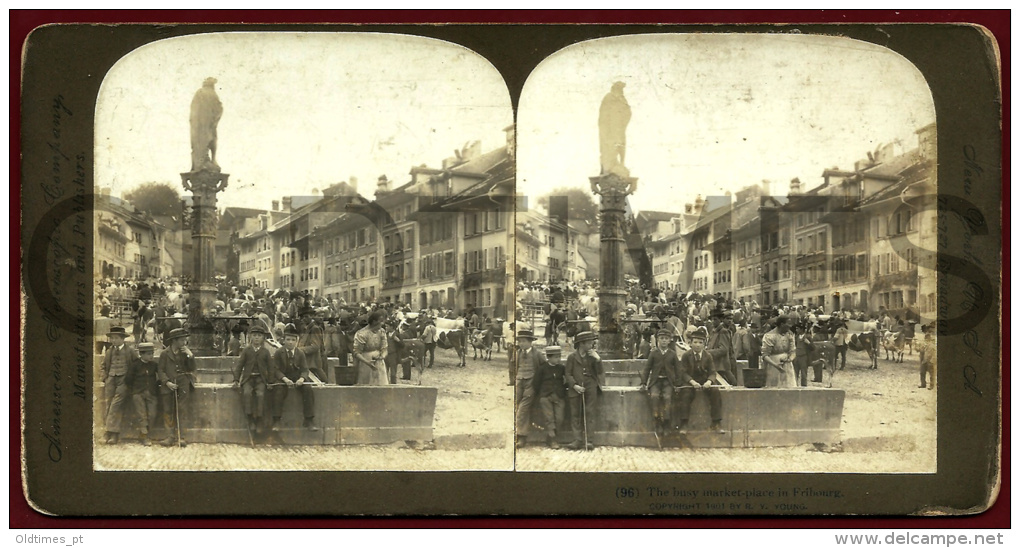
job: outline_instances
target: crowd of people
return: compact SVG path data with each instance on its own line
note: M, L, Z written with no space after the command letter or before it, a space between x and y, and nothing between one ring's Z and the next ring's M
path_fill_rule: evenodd
M641 375L641 390L647 392L656 435L687 430L691 403L696 394L705 393L710 409L712 430L722 431L720 390L737 385L746 376L760 379L761 386L789 388L823 382L823 371L846 367L847 349L866 351L877 364L878 344L886 338L899 345L901 359L903 345L913 345L915 323L881 310L870 315L856 310L837 310L826 313L822 308L793 305L761 307L754 301L734 300L718 295L681 294L629 284L625 309L620 318L623 329L623 356L647 361ZM570 403L575 450L591 444L580 436L586 430L581 421L598 409L597 395L605 385L600 357L592 348L595 335L588 329L573 337L575 351L567 360L567 371L573 363L574 376L563 372L539 350L533 349L532 342L538 338L531 330L518 333L518 363L516 380L518 445L524 445L530 426L532 405L543 409L543 425L551 447L560 446L555 440L563 392ZM541 306L546 328L546 345L558 344L557 316L579 318L584 322L596 320L589 311L598 309L594 282L519 285L519 305ZM923 340L920 345L920 387L932 389L935 381L935 347L933 326L922 326ZM567 324L558 330L570 335ZM847 327L851 322L857 328L854 333Z
M503 319L482 315L469 305L462 313L449 308L412 310L407 304L371 302L348 304L338 299L317 298L300 291L259 291L220 282L211 314L204 318L213 329L212 346L202 354L237 357L232 384L242 395L243 410L251 432L278 431L284 402L291 387L301 393L304 427L316 431L313 385L333 382L339 384L385 385L411 379L412 364L428 369L434 365L436 346L454 349L463 360L471 333L499 333L492 343L502 342ZM124 408L133 407L138 417L144 444L152 444L147 434L155 428L157 410L161 404L165 426L172 436L162 440L165 445L186 445L178 419L178 405L187 400L196 380L194 354L188 345L191 326L188 316L187 280L179 277L145 280L102 280L96 283L97 317L111 317L115 306L127 307L131 320L132 334L119 324L109 328L108 340L98 346L104 354L102 370L105 399L105 442L119 443ZM332 379L326 370L329 357L338 358Z

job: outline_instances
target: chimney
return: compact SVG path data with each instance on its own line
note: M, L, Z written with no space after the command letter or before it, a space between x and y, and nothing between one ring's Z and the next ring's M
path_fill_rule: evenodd
M278 200L272 200L272 211L279 211L280 203Z
M704 207L705 202L700 194L698 194L694 203L694 214L701 214Z
M376 195L383 193L389 192L390 188L389 189L390 183L388 179L384 173L378 178L377 183Z
M796 196L802 194L802 187L799 178L793 178L790 182L789 196Z
M554 219L561 223L566 223L568 219L568 196L549 196L549 214L550 218Z
M292 197L288 196L282 198L282 205L283 211L289 213L292 207Z
M508 155L512 158L514 158L516 154L516 147L515 126L516 125L512 124L503 129L506 136L506 146Z

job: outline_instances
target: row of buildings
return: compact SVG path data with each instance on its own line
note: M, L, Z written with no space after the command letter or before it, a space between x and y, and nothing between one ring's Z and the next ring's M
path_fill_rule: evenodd
M933 317L935 313L936 173L935 124L917 130L917 147L903 152L898 144L883 145L855 164L853 170L826 169L822 174L823 184L808 190L795 178L784 195L768 181L741 189L738 193L688 203L682 213L640 212L636 218L651 258L653 283L660 288L722 295L733 300L755 301L762 306L781 304L819 306L828 311L841 309L876 312L882 309L907 317Z
M95 196L95 213L93 218L94 256L93 270L95 279L121 278L142 279L180 274L183 262L182 232L176 228L180 226L179 219L168 217L157 217L136 209L131 203L111 196L106 189Z
M376 182L372 200L360 194L356 178L324 189L321 196L284 198L267 211L258 212L225 210L221 221L231 233L237 263L228 265L228 277L243 286L292 290L346 302L391 302L409 305L415 309L430 307L464 310L470 304L483 314L507 316L507 304L513 302L513 257L515 196L514 132L512 126L505 129L507 139L504 146L484 153L476 141L443 162L441 168L413 167L406 182L395 184L383 175Z

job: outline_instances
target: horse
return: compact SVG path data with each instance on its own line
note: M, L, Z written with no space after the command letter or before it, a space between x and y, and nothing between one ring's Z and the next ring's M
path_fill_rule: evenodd
M560 326L566 319L566 314L562 309L558 308L550 311L548 317L545 328L545 337L547 346L551 346L558 345L558 334Z
M466 367L466 351L468 344L468 336L464 319L456 319L436 318L435 323L438 335L437 346L443 349L451 349L455 350L460 362L460 367Z

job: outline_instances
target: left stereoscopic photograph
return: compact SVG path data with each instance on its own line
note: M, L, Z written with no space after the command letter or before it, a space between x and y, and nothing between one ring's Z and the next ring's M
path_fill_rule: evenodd
M462 47L434 39L389 34L240 32L191 35L153 42L124 55L103 78L95 108L93 247L94 335L92 392L94 470L511 470L513 466L513 387L508 381L507 343L513 324L513 216L515 136L510 96L501 76L484 58Z

